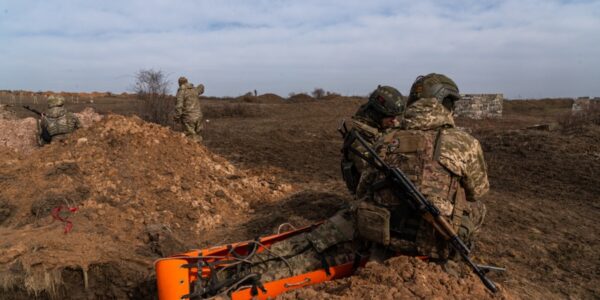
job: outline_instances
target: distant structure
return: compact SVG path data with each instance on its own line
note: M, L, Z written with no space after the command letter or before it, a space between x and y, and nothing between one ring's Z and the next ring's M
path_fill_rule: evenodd
M572 107L572 113L575 114L590 110L599 109L600 109L600 98L596 97L592 99L589 98L591 97L580 97L575 100L574 101Z
M491 118L498 118L502 117L503 103L503 94L461 94L462 97L460 101L455 102L455 109L454 114L458 117L462 117L474 119Z

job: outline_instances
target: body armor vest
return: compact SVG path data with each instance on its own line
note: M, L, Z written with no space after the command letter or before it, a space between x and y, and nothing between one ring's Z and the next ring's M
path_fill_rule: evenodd
M418 130L401 130L384 136L383 145L381 156L390 166L397 167L402 170L429 201L436 205L442 214L447 217L455 230L459 229L466 204L464 189L460 185L460 177L453 173L440 162L440 143L443 133L443 129L426 131ZM373 183L372 200L374 205L384 208L390 212L389 223L390 241L388 245L397 251L406 252L414 252L432 257L443 257L447 255L447 248L436 235L431 225L424 221L418 213L405 203L398 195L394 195L384 182Z
M74 116L66 111L64 108L56 107L55 108L51 108L42 120L42 127L46 129L50 136L54 136L73 132L77 128L77 123Z

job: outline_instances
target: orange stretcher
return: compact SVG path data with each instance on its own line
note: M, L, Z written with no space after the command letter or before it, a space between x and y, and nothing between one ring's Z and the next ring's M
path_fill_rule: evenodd
M158 295L160 300L173 300L188 299L194 294L195 284L199 280L209 280L212 271L225 267L238 257L249 254L250 243L257 241L247 241L199 250L194 250L160 259L155 262L155 267L157 279ZM229 291L228 295L234 300L251 299L265 299L272 298L282 293L292 290L334 279L350 276L356 268L353 261L342 265L330 266L327 270L323 268L300 275L263 283L261 288L245 286ZM255 250L258 254L277 242L308 231L313 227L310 226L258 239L259 245ZM364 266L367 260L362 260L359 265ZM211 267L204 266L210 262Z

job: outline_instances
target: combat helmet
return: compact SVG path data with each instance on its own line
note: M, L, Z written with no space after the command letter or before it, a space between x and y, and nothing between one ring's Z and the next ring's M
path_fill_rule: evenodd
M406 102L401 94L398 90L393 87L389 86L380 86L371 93L369 97L368 106L380 114L386 117L394 117L402 114L406 106Z
M64 97L52 95L48 97L47 102L48 107L51 108L55 107L62 106L64 105L65 101Z
M443 104L449 109L452 110L454 105L454 101L460 100L460 96L458 87L452 79L442 74L430 73L431 74L418 76L411 87L407 105L409 105L421 98L435 98Z
M188 83L188 79L186 77L182 76L180 78L179 76L178 83L180 87L182 85Z

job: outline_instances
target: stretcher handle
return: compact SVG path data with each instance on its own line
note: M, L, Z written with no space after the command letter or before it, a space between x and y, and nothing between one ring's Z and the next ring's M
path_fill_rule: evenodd
M294 287L303 285L311 282L311 279L307 277L303 281L295 283L285 283L284 286L286 288Z

